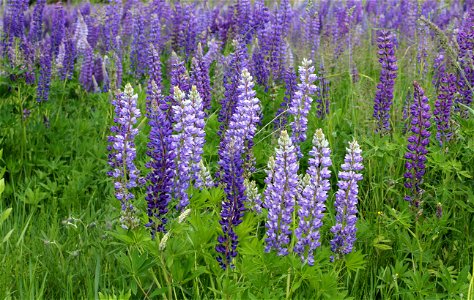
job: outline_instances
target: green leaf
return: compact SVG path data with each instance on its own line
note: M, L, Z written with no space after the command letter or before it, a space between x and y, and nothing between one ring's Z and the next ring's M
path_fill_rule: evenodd
M390 241L392 240L387 239L382 235L378 235L373 241L373 246L378 249L383 250L391 250L392 248L390 245L386 245L392 242Z
M120 232L110 231L107 233L119 240L127 244L133 244L133 239L128 235L126 231Z
M153 294L152 292L149 296L150 299L153 299L160 295L165 294L168 289L169 288L164 287L162 288L154 289Z
M9 208L7 209L1 213L0 218L0 226L2 225L4 221L8 218L12 211L12 208Z
M4 191L5 187L5 183L3 178L1 179L0 180L0 197Z
M348 271L355 271L363 269L365 269L365 266L366 262L364 258L366 255L365 255L358 251L350 253L349 254L345 256L345 265Z
M4 243L8 241L10 237L14 230L15 229L11 229L5 236L2 241L2 243Z

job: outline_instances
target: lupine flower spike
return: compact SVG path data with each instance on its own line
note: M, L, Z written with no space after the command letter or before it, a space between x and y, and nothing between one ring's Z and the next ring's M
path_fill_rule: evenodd
M408 201L416 207L419 207L421 203L423 177L425 173L426 165L425 167L426 155L428 152L427 147L429 143L430 132L429 131L431 114L428 102L428 98L424 95L424 91L418 83L414 81L414 101L410 108L411 122L411 134L408 138L408 142L407 151L404 156L406 160L405 166L407 170L404 176L406 180L404 185L408 190L404 200Z
M310 151L309 168L307 172L309 176L309 182L304 186L301 194L298 198L299 212L298 210L299 222L298 227L295 231L297 242L295 246L294 251L300 255L302 259L310 265L314 265L314 250L321 245L319 241L320 236L319 229L322 225L323 214L326 208L325 204L330 186L329 180L331 173L329 168L332 164L330 157L330 153L329 144L321 129L317 129L314 136L312 150Z
M220 223L222 227L223 234L218 237L218 244L215 249L219 254L217 259L223 269L233 266L232 260L237 254L238 237L235 232L235 227L242 222L243 214L245 209L244 204L246 200L246 188L244 184L244 157L247 149L246 142L251 141L255 135L256 129L256 124L259 119L260 109L260 104L258 99L252 90L253 84L252 77L245 67L241 74L241 79L238 88L239 93L234 113L231 118L227 129L224 133L224 138L222 139L219 151L219 166L221 170L221 180L227 197L222 202L221 219Z
M356 140L349 143L344 161L344 164L340 165L342 170L339 174L338 188L334 205L336 209L336 224L330 229L334 236L330 243L331 249L335 254L336 258L352 252L354 244L356 240L356 230L358 194L358 182L364 178L360 172L363 168L362 161L361 150Z
M283 256L289 254L289 246L292 232L291 227L298 186L298 168L299 168L296 149L286 131L282 131L278 143L274 164L268 172L268 176L272 176L272 180L267 182L265 194L265 206L268 210L268 219L266 223L266 244L265 251L269 252L276 249L278 255Z
M317 77L314 73L314 66L311 66L312 62L311 60L303 59L302 64L299 68L300 83L298 84L297 89L291 101L289 109L289 114L293 116L293 120L290 125L292 130L292 141L297 149L298 155L300 157L302 156L299 145L306 140L306 134L308 119L307 119L313 99L312 98L313 94L318 90L314 83Z
M388 133L390 130L390 110L392 105L394 84L397 74L397 61L395 55L395 49L390 32L386 31L381 31L377 39L378 45L378 49L379 61L382 65L382 69L380 75L380 81L377 87L377 91L374 103L374 111L373 115L377 123L376 132L382 133Z
M112 169L107 174L114 178L115 196L121 203L121 216L120 220L121 226L125 229L133 229L139 225L139 221L136 210L132 202L135 197L131 190L135 187L144 183L142 178L139 178L139 171L136 167L134 161L136 156L136 152L134 140L139 130L135 126L137 120L140 116L140 112L137 107L137 101L138 95L133 93L133 88L128 83L123 92L118 94L116 98L112 103L115 107L115 116L114 121L115 125L110 128L113 135L108 137L109 144L107 148L109 152L108 162Z

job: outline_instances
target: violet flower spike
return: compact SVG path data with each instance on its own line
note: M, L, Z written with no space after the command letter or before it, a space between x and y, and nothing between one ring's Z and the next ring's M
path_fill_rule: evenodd
M108 175L114 178L115 196L121 203L121 216L120 220L121 226L125 229L133 229L139 225L139 218L136 216L137 212L132 202L135 197L131 190L133 188L144 184L144 179L139 177L140 172L136 167L134 161L136 157L136 152L134 140L136 135L138 134L138 130L135 126L137 120L140 116L140 112L137 107L137 101L138 95L133 93L133 88L128 83L123 92L118 94L116 99L111 102L115 107L115 114L114 121L115 125L110 128L113 135L108 137L109 144L107 148L109 152L108 159L108 163L113 170L108 172Z
M178 204L176 208L181 211L189 204L189 200L188 189L190 185L193 149L193 135L195 131L195 122L196 117L193 105L190 99L186 97L185 93L175 86L173 96L175 105L172 106L172 118L174 123L173 128L174 132L172 140L173 146L176 154L175 159L175 167L176 165L173 184L173 195L174 199L178 200Z
M256 125L259 119L260 109L260 103L253 90L253 79L247 69L243 69L238 88L239 93L235 107L235 112L231 117L227 129L223 134L223 138L219 150L219 163L221 180L226 196L222 203L221 218L220 222L223 234L218 237L218 244L215 249L219 254L217 258L220 265L224 269L233 266L232 260L237 254L238 237L235 232L235 227L241 223L245 209L244 204L246 200L246 188L244 182L244 158L247 151L249 151L249 142L252 141L256 131Z
M397 61L395 55L395 47L392 40L392 35L387 31L381 31L377 39L378 45L378 49L379 61L382 65L382 69L380 75L380 81L377 87L377 91L374 103L374 111L373 115L377 123L376 132L383 134L390 132L390 112L393 99L393 92L395 80L397 76Z
M360 172L363 168L362 161L361 150L356 140L349 143L344 161L344 164L340 165L342 170L339 174L338 188L334 205L336 209L336 224L330 229L334 236L330 243L332 252L339 258L342 256L352 252L354 244L356 240L356 230L358 194L358 182L364 178Z
M444 73L439 81L439 88L438 97L435 103L435 107L433 113L437 128L436 137L440 144L442 146L451 140L453 134L451 126L451 113L453 106L453 99L456 92L456 77L454 74L450 74Z
M41 66L37 89L37 102L44 102L48 100L49 96L50 87L51 81L51 69L52 65L51 48L51 44L50 39L46 39L43 43L42 48L40 60L40 64Z
M147 155L150 157L150 161L145 164L150 171L147 178L148 180L147 193L145 198L147 202L147 213L150 221L144 226L150 228L152 238L154 238L157 232L165 232L167 221L166 215L168 211L168 204L171 201L175 166L175 149L173 148L172 125L170 118L171 110L168 104L162 101L162 96L158 86L154 81L151 82L152 90L150 97L150 102L151 110L149 114L149 122L151 129L150 131Z
M279 139L275 157L273 170L268 174L272 174L273 180L267 184L265 195L265 206L268 210L268 219L266 223L266 244L265 251L269 252L274 249L278 255L283 256L287 255L289 251L288 247L290 243L292 231L291 230L291 225L293 221L293 214L296 198L298 186L298 177L297 173L299 168L296 149L286 131L283 130Z
M424 92L420 85L415 80L414 85L414 101L410 108L411 122L411 134L408 139L407 151L404 156L406 160L405 166L407 170L404 175L406 180L404 184L408 191L404 199L416 207L419 207L421 203L423 177L425 173L426 165L425 167L426 155L428 152L427 147L429 144L430 133L429 131L431 114L428 99L424 94Z
M303 261L308 263L310 266L314 265L314 252L321 244L319 240L320 236L319 230L322 225L323 214L326 209L325 203L327 199L330 188L330 184L329 180L331 173L329 168L332 164L330 156L331 152L328 142L321 129L317 129L314 135L313 142L313 147L310 152L309 167L307 173L309 176L309 180L308 184L304 186L301 195L298 196L299 212L298 210L299 222L298 227L295 231L297 241L293 251L299 254Z
M300 83L298 84L297 89L289 106L289 114L293 116L293 120L290 124L292 131L292 141L297 149L298 157L302 156L299 145L306 140L306 134L308 119L307 119L313 99L312 98L313 94L318 90L314 82L318 78L314 73L314 66L311 66L312 62L311 60L303 59L302 64L299 68Z

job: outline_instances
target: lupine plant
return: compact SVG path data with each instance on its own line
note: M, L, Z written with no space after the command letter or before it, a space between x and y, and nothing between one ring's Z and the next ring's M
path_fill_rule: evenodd
M377 91L374 103L374 111L373 115L377 123L376 128L376 132L383 134L390 131L390 111L392 106L393 96L393 91L395 80L397 76L397 61L395 55L395 47L392 40L393 38L390 32L386 31L381 31L377 39L378 45L378 49L379 61L382 66L380 77L380 81L377 87Z
M313 142L313 147L309 154L311 157L309 160L309 167L307 173L309 177L308 183L303 186L302 192L298 197L298 212L299 222L295 233L297 240L296 244L294 248L294 252L299 254L303 261L308 263L308 265L314 265L314 251L321 245L319 229L322 227L322 221L326 207L325 203L327 199L330 186L329 178L332 172L328 169L332 164L330 156L331 152L328 142L321 129L317 129L314 135Z
M333 236L331 243L331 250L335 253L335 259L352 252L356 239L356 231L358 195L358 190L359 182L364 178L360 172L363 168L361 150L358 142L355 140L350 142L344 160L344 164L340 165L342 170L339 173L338 189L334 205L336 209L336 223L331 229Z
M426 166L425 164L427 157L430 133L429 129L431 125L430 119L431 117L430 107L428 99L425 95L423 90L417 82L414 82L414 101L410 108L411 122L410 135L408 138L408 142L407 151L404 157L406 161L405 165L406 171L404 175L405 179L404 185L407 190L407 194L405 196L405 200L416 207L421 205L423 191L422 186L423 180L426 170Z
M265 193L264 206L268 211L268 218L266 225L265 251L269 252L273 250L279 255L283 256L288 255L291 238L292 234L291 225L293 221L293 212L295 207L296 201L298 182L298 177L297 173L299 168L296 148L293 144L287 132L285 130L281 132L276 151L275 158L268 171L268 175L272 181L268 181Z
M292 140L297 150L298 156L302 156L299 144L306 140L306 135L308 119L308 115L310 110L313 99L312 96L318 90L314 82L317 78L314 72L314 66L312 66L312 61L303 59L302 64L299 68L299 72L300 82L294 95L292 101L289 105L289 114L293 117L293 121L290 123Z
M223 234L218 236L218 245L215 247L218 254L217 260L223 269L233 266L232 260L237 254L238 237L235 231L235 227L241 223L245 209L244 205L246 198L244 180L244 159L248 144L246 141L251 141L256 131L256 124L258 120L260 108L259 101L252 90L253 84L252 78L246 68L242 71L240 83L238 88L239 94L235 112L232 116L228 128L224 134L219 151L219 166L221 169L221 180L226 196L222 203L221 216L220 222Z
M139 131L135 126L137 120L140 116L140 112L137 107L137 101L138 95L134 93L133 89L130 84L127 84L123 92L119 93L116 98L112 103L115 108L114 126L111 127L112 135L108 137L109 146L108 147L109 154L108 159L109 164L112 170L108 171L108 175L114 178L115 197L121 202L121 213L120 222L122 227L126 229L133 229L139 225L139 220L136 209L133 203L135 196L131 190L144 182L139 176L140 172L135 165L136 151L134 140Z
M0 298L156 299L194 298L231 299L474 299L472 261L474 145L473 101L473 0L428 1L402 0L291 1L237 0L233 1L111 0L104 3L7 0L0 2L0 145L0 262ZM345 141L357 136L345 152Z

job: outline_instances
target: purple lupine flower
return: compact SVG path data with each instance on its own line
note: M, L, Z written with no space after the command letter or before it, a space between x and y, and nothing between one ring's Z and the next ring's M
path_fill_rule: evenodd
M354 244L356 240L356 230L358 194L358 181L362 180L363 176L359 173L363 168L362 161L361 150L356 140L349 142L344 162L341 166L342 171L338 175L339 179L338 184L338 188L334 205L336 210L336 224L330 229L334 236L330 243L332 252L338 257L352 252Z
M122 63L123 55L122 46L122 42L119 36L117 36L115 45L114 54L114 62L115 74L114 79L115 77L115 88L118 89L120 88L122 83L123 69Z
M307 8L307 15L305 31L305 40L311 50L311 54L310 58L313 60L315 59L320 47L321 31L321 24L320 17L317 10L315 9L314 4Z
M452 139L452 130L450 125L451 121L451 112L453 105L453 99L456 92L456 76L453 74L445 74L440 78L438 97L435 103L435 108L433 113L435 118L437 129L436 137L440 144L442 146Z
M169 76L171 89L170 91L170 95L173 95L175 86L179 87L180 90L186 93L190 91L190 82L188 74L185 66L183 61L179 58L174 51L171 56L170 63L170 69Z
M203 59L207 66L209 66L211 65L213 61L217 60L219 52L219 48L220 46L218 42L214 39L213 39L208 42L208 50L204 56Z
M183 8L180 2L175 3L171 18L172 18L172 23L173 27L172 28L171 41L172 49L176 52L184 49L185 43L185 36L186 18L188 15Z
M228 64L224 76L224 83L225 93L224 97L221 101L221 108L218 115L218 121L221 122L218 134L221 135L226 129L233 114L234 114L236 107L238 94L237 92L238 84L243 69L247 67L248 63L247 60L247 50L241 41L234 40L235 52L230 55Z
M84 16L84 21L86 24L88 29L88 33L87 40L92 49L96 49L95 48L99 40L100 27L99 20L94 17L95 16L89 15L88 16Z
M24 76L26 84L34 84L35 82L34 62L35 58L35 51L33 46L28 40L26 36L22 36L20 44L20 51L22 52L23 62L18 66L21 68L25 70Z
M269 13L268 9L265 5L264 0L255 0L254 3L253 11L251 19L253 31L257 32L265 28L266 23L269 21Z
M83 16L79 13L77 18L74 36L73 40L76 42L75 48L77 49L79 55L80 55L86 52L90 47L89 43L87 39L89 30L87 25L84 20Z
M397 67L394 47L391 34L389 31L381 31L377 39L378 45L378 49L379 61L382 65L382 69L380 75L380 81L377 87L377 91L374 103L374 111L373 116L377 122L376 132L383 134L390 132L390 113L393 97L394 82L397 76Z
M191 102L186 97L185 93L177 86L175 86L173 94L172 117L174 134L172 136L172 146L175 150L175 166L178 168L174 171L173 182L173 188L172 193L173 197L179 201L176 209L180 210L186 207L189 203L188 189L191 176L191 161L193 141L190 134L193 129L194 121L194 113Z
M314 250L320 246L320 236L319 229L322 225L323 214L326 208L325 203L327 199L327 194L330 188L330 184L329 180L331 173L329 168L332 164L330 157L330 152L329 144L321 129L317 129L313 139L313 147L309 154L312 158L309 159L309 167L307 173L310 177L309 182L304 188L298 199L299 211L298 209L299 222L298 227L295 231L297 241L293 251L299 254L303 261L308 263L310 266L314 265Z
M59 47L65 35L65 12L62 5L59 3L55 5L53 14L52 18L51 41L51 45L52 49L51 50L55 57L57 56L59 51Z
M418 39L417 44L417 66L418 72L422 77L424 79L428 70L428 65L427 61L428 57L428 41L429 33L428 28L425 24L421 23L417 25L417 35Z
M200 165L205 139L204 124L204 114L202 104L202 100L194 85L187 97L178 87L174 87L174 99L176 104L172 106L174 124L173 128L175 132L173 135L173 146L176 150L175 164L177 168L175 172L173 191L174 198L179 200L177 207L178 211L184 209L189 203L189 196L187 192L194 174L194 179L199 179L197 175L200 171ZM202 184L198 182L198 187Z
M259 42L261 42L261 47L265 58L266 56L266 69L271 71L271 73L273 80L277 80L281 78L283 74L282 73L284 69L284 57L285 43L283 33L283 25L281 22L283 21L278 12L274 12L271 16L270 22L268 22L262 34L262 38L259 38Z
M275 129L283 129L287 124L288 119L289 115L288 108L289 110L289 104L293 102L293 99L297 90L298 85L296 73L292 65L285 70L284 80L285 84L285 95L279 109L278 108L277 113L275 119Z
M139 171L136 167L134 161L136 157L136 152L134 140L136 135L138 134L138 130L135 126L137 120L140 116L140 112L137 108L137 101L138 95L133 95L133 89L130 84L127 84L123 92L118 94L115 100L111 101L115 108L114 126L111 127L112 135L108 137L109 144L107 148L109 152L108 159L108 163L112 169L107 174L114 178L115 196L121 203L121 216L120 220L121 226L125 229L133 229L139 225L139 221L136 210L132 202L135 197L131 190L132 189L144 183L142 178L139 178Z
M293 120L290 124L292 131L292 140L297 150L298 156L302 157L299 144L306 140L307 121L307 117L311 108L313 94L318 90L314 82L318 78L314 73L314 66L311 66L312 62L311 60L303 59L302 64L299 68L300 83L298 84L297 89L289 106L289 114L293 116Z
M244 183L242 154L243 142L241 138L235 136L231 137L229 133L226 137L228 142L220 153L219 160L219 164L222 169L222 181L226 196L222 202L220 226L221 224L222 234L217 237L218 244L215 249L218 253L217 260L223 269L231 268L234 266L232 261L237 255L238 236L235 232L235 227L239 225L242 221L245 209L244 204L246 200Z
M408 189L408 193L405 197L405 200L408 201L416 207L419 207L421 203L421 198L423 191L421 187L426 168L425 163L428 151L426 147L429 145L430 132L429 131L431 114L428 99L424 94L424 92L420 85L415 80L414 85L414 101L410 108L411 122L411 129L412 135L409 136L408 141L407 151L403 157L407 160L405 166L407 171L404 175L406 180L404 186Z
M157 49L161 49L162 48L161 27L161 22L160 18L157 14L153 14L151 17L150 30L148 39L148 43L152 45Z
M467 106L471 106L474 88L474 12L474 8L471 7L466 17L463 25L458 32L457 40L459 47L458 62L461 68L459 76L458 84L461 96L463 96L456 99L456 103L460 103ZM456 110L461 110L461 115L466 116L466 109L462 109L456 104Z
M205 133L204 129L205 123L205 114L203 106L203 100L200 95L195 85L193 85L190 92L188 96L193 112L193 124L190 124L188 129L191 135L192 143L191 166L191 170L193 174L192 178L195 180L195 187L200 188L207 186L208 182L207 183L208 178L202 178L202 172L205 171L201 169L203 165L202 160L203 149L205 142ZM191 116L189 115L187 117L191 122Z
M261 85L265 87L266 91L268 89L269 79L269 72L266 66L264 55L263 51L261 49L258 44L258 40L256 40L253 48L251 65L252 75L256 78L256 82Z
M244 171L247 176L255 171L255 160L252 149L254 144L253 139L256 133L256 127L260 120L261 108L259 99L256 96L256 92L254 89L254 85L253 78L245 67L242 72L241 78L237 89L238 95L237 105L245 105L252 108L246 119L248 121L247 126L241 136L244 140L245 144L244 156L245 162L244 167Z
M97 56L96 56L93 62L93 75L98 85L101 85L103 82L104 78L104 74L102 66L103 66L103 61L101 56L99 55Z
M59 74L64 67L64 62L66 53L65 52L65 44L63 41L59 46L58 53L56 57L55 64L56 70L58 70Z
M43 12L46 2L46 0L38 0L34 8L30 26L29 35L29 41L34 44L42 40L42 36L43 13Z
M241 76L240 83L238 87L239 95L236 105L235 112L232 116L226 131L224 132L219 151L219 166L221 170L220 176L226 196L222 203L221 218L220 223L222 227L223 234L218 237L218 245L215 250L219 253L217 260L223 269L233 266L232 260L237 254L238 237L235 233L234 228L241 223L245 208L244 203L246 199L244 180L244 158L249 148L249 143L253 138L256 132L256 124L259 119L260 106L253 90L253 81L247 69L243 69Z
M79 80L84 90L88 91L92 91L93 87L93 56L92 49L93 48L89 47L85 49L81 69Z
M103 41L106 52L113 48L115 39L118 36L120 28L122 4L122 1L118 0L112 0L110 4L106 8L106 21L103 25Z
M283 36L286 37L289 33L290 28L293 16L293 12L291 7L290 0L281 0L279 10L278 8L278 13L280 20L280 21L282 28Z
M51 42L49 38L43 42L40 60L40 74L38 82L37 91L37 102L44 102L48 100L49 96L51 77L52 58L51 55Z
M157 86L161 94L162 81L161 64L159 52L156 47L152 44L150 44L148 49L149 53L148 54L148 83L147 88L146 109L148 115L151 111L151 104L153 97L154 92L154 88L152 83Z
M28 7L28 1L22 0L11 0L6 3L3 18L3 28L6 40L10 45L15 38L21 38L24 34L24 13Z
M265 206L268 210L268 219L266 223L266 244L265 251L269 252L276 249L278 255L284 256L288 254L288 245L289 247L292 232L291 230L292 216L294 209L297 194L298 182L298 177L297 173L299 168L296 150L286 130L283 130L278 141L273 170L268 172L272 174L273 180L267 184L265 195Z
M251 4L249 0L238 0L236 4L236 20L235 24L237 27L236 31L237 31L239 35L243 37L243 42L247 44L252 39L253 29L251 26L252 24Z
M168 205L171 199L175 166L175 155L172 133L171 110L168 104L164 101L158 86L153 80L151 83L152 91L150 95L150 103L149 122L151 129L150 131L147 155L150 157L150 161L146 165L150 170L148 177L147 193L145 198L147 202L147 213L150 221L145 226L150 228L152 237L155 237L156 232L166 232L165 226L167 222L166 214L168 211Z
M136 76L140 77L145 75L147 67L148 48L145 30L145 21L141 14L135 11L133 26L133 36L130 53L131 66Z
M211 106L211 97L212 99L211 91L209 69L209 65L205 61L203 57L202 48L200 43L197 49L196 56L192 58L191 73L191 84L195 85L198 91L202 98L203 102L204 109L210 110Z
M445 55L443 50L440 50L440 51L434 60L433 66L434 72L434 73L432 82L438 90L439 87L441 78L445 75L446 70L446 66Z

